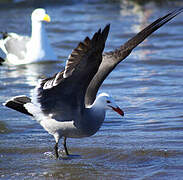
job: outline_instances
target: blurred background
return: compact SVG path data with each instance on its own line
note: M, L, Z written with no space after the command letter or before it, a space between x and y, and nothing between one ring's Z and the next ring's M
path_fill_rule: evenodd
M0 0L1 8L11 6L11 7L14 6L14 7L19 6L31 6L48 5L65 4L82 3L118 3L128 5L138 5L143 6L147 4L154 3L157 5L169 4L177 4L181 5L183 3L182 0L79 0L81 1L75 0Z

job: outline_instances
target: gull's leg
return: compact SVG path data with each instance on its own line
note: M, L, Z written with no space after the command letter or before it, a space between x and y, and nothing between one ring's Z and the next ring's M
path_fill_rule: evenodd
M57 133L53 135L55 139L56 143L54 147L55 153L56 158L58 159L59 158L58 149L58 145L60 137L59 134L58 135Z
M63 145L65 150L66 155L69 155L66 144L66 137L64 137Z
M56 158L58 159L59 155L58 154L58 143L57 141L54 147L55 153Z

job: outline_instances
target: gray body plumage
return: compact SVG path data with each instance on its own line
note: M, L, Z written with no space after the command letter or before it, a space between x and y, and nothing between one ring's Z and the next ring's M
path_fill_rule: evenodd
M6 49L7 53L8 54L12 54L18 57L19 60L24 60L26 53L27 49L26 48L27 43L30 41L30 37L26 36L18 36L17 34L15 38L14 33L9 33L6 41L4 45Z

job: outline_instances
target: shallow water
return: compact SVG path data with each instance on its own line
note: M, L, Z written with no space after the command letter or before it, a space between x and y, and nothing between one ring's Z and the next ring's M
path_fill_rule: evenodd
M183 71L183 14L178 16L155 33L133 51L130 56L115 69L105 81L99 92L108 92L113 96L117 103L125 111L125 116L122 118L112 111L108 111L103 125L98 133L91 137L80 139L68 139L68 148L72 155L68 158L64 157L56 161L53 154L54 139L32 118L2 106L2 103L11 97L24 94L30 96L37 81L41 76L50 76L62 69L69 54L79 41L83 40L87 35L91 36L97 29L111 22L111 29L105 50L109 51L119 46L157 18L181 6L177 3L163 4L159 7L152 3L141 6L134 3L130 4L99 2L93 3L74 3L44 6L53 20L46 27L51 43L60 60L53 63L35 64L16 67L0 66L0 179L122 179L181 179L183 175L183 102L182 89L183 83L182 79ZM30 34L30 20L29 15L34 7L25 8L17 7L0 8L0 30L11 31L23 34ZM60 141L60 154L62 154L62 145Z

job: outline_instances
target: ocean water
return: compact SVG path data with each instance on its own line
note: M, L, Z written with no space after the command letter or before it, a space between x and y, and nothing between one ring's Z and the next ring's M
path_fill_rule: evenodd
M69 151L72 155L67 158L63 156L59 160L55 160L53 148L55 143L54 138L50 135L32 118L3 106L2 103L14 96L23 95L31 96L32 91L40 77L53 75L63 69L68 56L76 45L87 36L91 37L94 32L109 23L112 25L106 45L105 51L110 51L118 47L156 19L181 6L181 2L177 3L167 3L157 4L152 2L144 5L124 2L92 1L80 2L74 1L69 3L46 4L44 7L52 18L52 22L45 24L49 39L58 57L58 61L27 65L15 67L6 65L0 67L0 179L67 179L71 180L84 179L124 179L151 180L166 179L181 180L183 175L183 97L182 93L183 87L183 14L179 15L161 28L142 43L122 62L116 67L104 82L99 92L107 92L114 98L116 102L125 112L125 116L121 117L113 111L108 111L102 127L94 136L81 139L68 139L67 143ZM15 32L21 34L30 34L30 15L36 4L28 6L8 6L0 9L0 31ZM59 149L61 155L63 147L60 140Z

